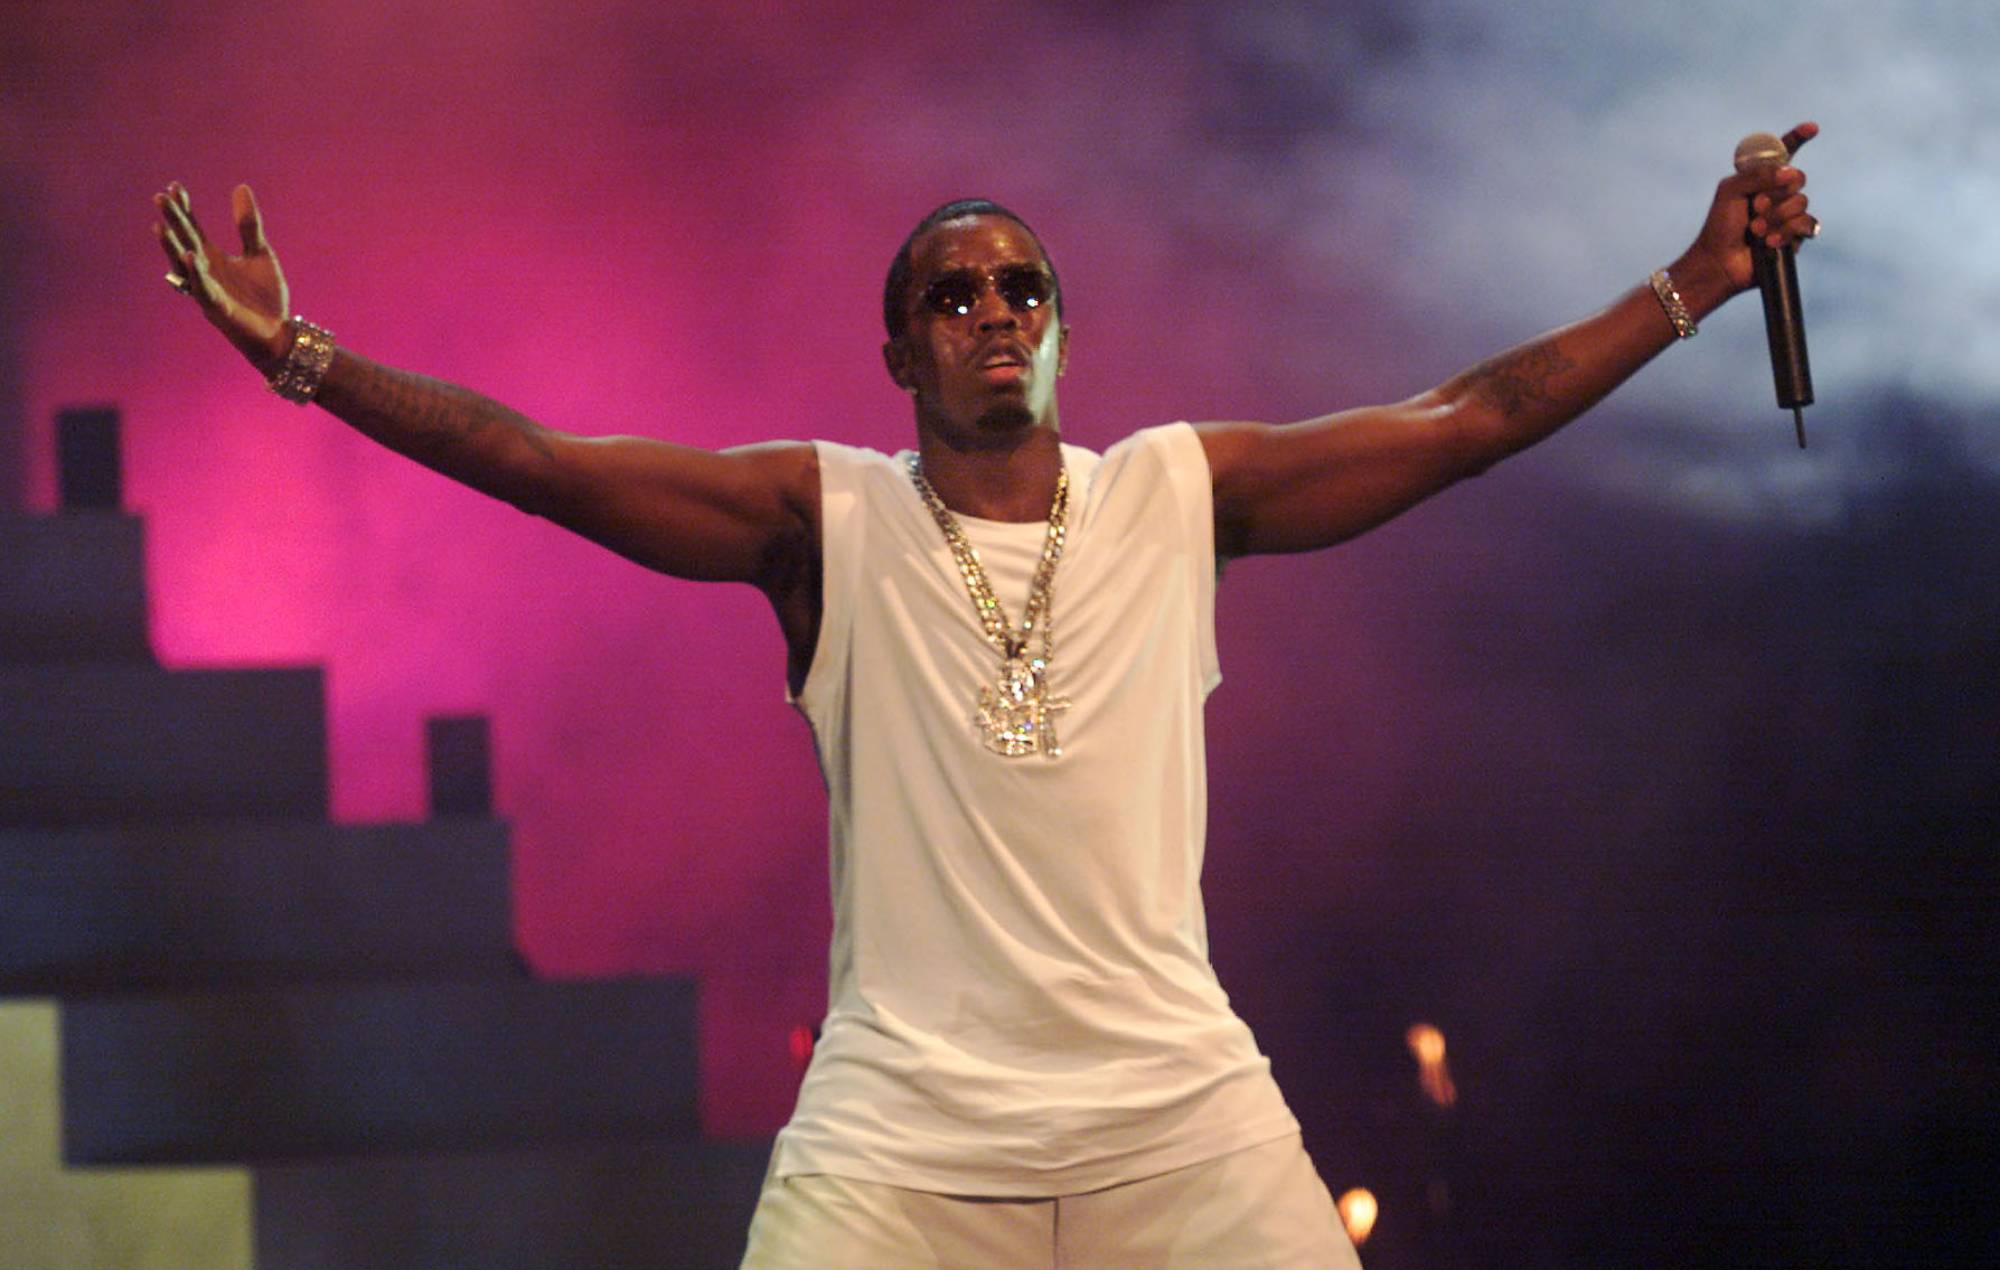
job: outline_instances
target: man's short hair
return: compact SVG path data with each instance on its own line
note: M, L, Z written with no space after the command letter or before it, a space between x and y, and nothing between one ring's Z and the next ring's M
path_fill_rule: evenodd
M1052 260L1035 232L1021 216L990 200L979 198L966 198L944 203L925 216L907 236L893 258L886 277L883 296L883 313L886 331L891 339L901 337L907 324L908 290L911 279L910 251L916 240L931 229L946 222L972 216L991 215L1010 219L1027 232L1041 250L1049 271L1059 314L1063 303L1059 278Z

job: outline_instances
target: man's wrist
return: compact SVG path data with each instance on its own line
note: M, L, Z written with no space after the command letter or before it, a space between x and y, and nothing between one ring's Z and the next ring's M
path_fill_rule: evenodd
M284 363L292 348L294 333L288 321L278 321L272 325L268 333L240 329L234 331L224 328L238 349L258 372L267 378Z
M1698 330L1698 325L1681 297L1669 270L1660 268L1651 274L1648 281L1662 310L1672 326L1678 338L1683 340L1694 337Z
M288 347L281 360L267 372L267 382L272 391L284 398L302 406L313 400L333 360L337 345L331 332L293 313L283 324Z
M1665 268L1691 320L1698 324L1735 294L1737 290L1724 269L1706 252L1697 247L1691 249Z

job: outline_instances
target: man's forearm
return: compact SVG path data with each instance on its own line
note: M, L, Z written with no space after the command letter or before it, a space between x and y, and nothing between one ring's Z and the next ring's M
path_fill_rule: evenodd
M1483 467L1539 441L1593 406L1677 339L1676 329L1650 285L1640 284L1596 315L1550 332L1471 367L1440 386L1436 394L1463 415L1467 432L1478 438L1476 467ZM1702 318L1730 295L1728 283L1684 258L1669 270L1693 316Z
M545 515L556 456L546 429L505 405L457 385L377 363L343 348L336 353L314 400L368 437L453 479L534 513Z

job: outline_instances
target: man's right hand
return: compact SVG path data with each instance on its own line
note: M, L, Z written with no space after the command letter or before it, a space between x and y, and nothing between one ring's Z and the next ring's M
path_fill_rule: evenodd
M277 258L265 238L260 212L249 185L238 185L232 193L232 209L242 243L242 255L218 252L196 222L187 190L180 182L173 182L153 199L161 217L154 229L174 273L206 316L253 364L266 371L286 355L291 337L284 324L289 314L288 290Z

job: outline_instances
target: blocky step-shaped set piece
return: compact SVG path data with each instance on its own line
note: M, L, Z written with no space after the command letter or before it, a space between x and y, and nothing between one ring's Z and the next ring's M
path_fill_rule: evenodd
M43 517L0 512L0 994L54 996L61 1002L63 1151L68 1165L246 1163L254 1168L260 1267L735 1265L770 1146L700 1139L694 986L677 978L542 983L527 975L512 947L506 825L490 816L483 722L432 720L431 822L342 827L328 823L324 678L317 668L166 670L148 647L141 522L116 510L116 416L100 410L64 418L62 490L82 507Z
M501 975L518 970L512 939L507 827L493 820L456 819L417 824L346 826L306 820L248 819L60 829L0 829L0 993L52 995L120 991L184 991L393 977Z

